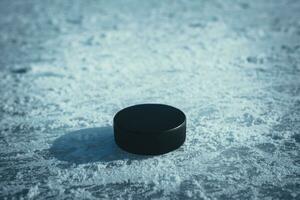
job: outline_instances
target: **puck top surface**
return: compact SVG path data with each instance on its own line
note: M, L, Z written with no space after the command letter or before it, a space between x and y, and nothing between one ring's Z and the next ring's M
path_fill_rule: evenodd
M178 109L171 106L160 104L141 104L125 108L117 113L114 119L114 122L117 127L123 130L130 131L131 133L144 134L157 134L171 130L176 128L182 125L185 121L185 116L183 112Z

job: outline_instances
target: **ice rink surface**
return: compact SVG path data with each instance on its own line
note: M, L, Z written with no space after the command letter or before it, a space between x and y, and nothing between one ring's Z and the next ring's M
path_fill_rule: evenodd
M150 0L76 1L0 0L0 199L200 199L300 199L300 19L300 1L295 0L213 1L208 0L190 1ZM153 157L132 155L119 150L113 141L112 118L117 111L127 106L148 102L168 104L180 108L186 113L188 121L187 140L181 148L171 153Z

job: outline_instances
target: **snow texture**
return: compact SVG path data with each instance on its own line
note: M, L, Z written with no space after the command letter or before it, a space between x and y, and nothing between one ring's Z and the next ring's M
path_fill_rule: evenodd
M199 199L300 199L300 10L300 0L255 0L251 1L229 0L180 0L176 1L166 0L73 1L49 0L0 0L0 184L0 199ZM129 154L117 148L113 139L112 118L118 110L131 105L148 102L168 104L180 108L186 113L188 121L187 139L184 145L176 151L160 156L140 156Z

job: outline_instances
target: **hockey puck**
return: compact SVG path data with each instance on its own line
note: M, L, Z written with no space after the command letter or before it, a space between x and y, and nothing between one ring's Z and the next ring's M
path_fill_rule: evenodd
M120 148L130 153L146 155L157 155L167 153L180 147L184 143L186 136L186 116L182 111L172 106L160 104L141 104L125 108L120 111L114 116L113 125L115 142Z

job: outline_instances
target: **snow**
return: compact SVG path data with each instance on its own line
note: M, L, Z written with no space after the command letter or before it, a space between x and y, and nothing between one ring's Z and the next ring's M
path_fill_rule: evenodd
M300 135L300 42L300 2L294 0L268 1L223 1L217 0L185 1L175 0L157 1L136 0L100 1L68 1L50 0L41 2L36 0L20 1L1 0L0 8L0 199L52 199L259 199L300 199L300 171L299 141ZM188 122L187 139L184 145L176 151L160 156L138 156L121 151L113 141L112 118L117 111L128 106L146 102L167 104L180 108L186 113Z

